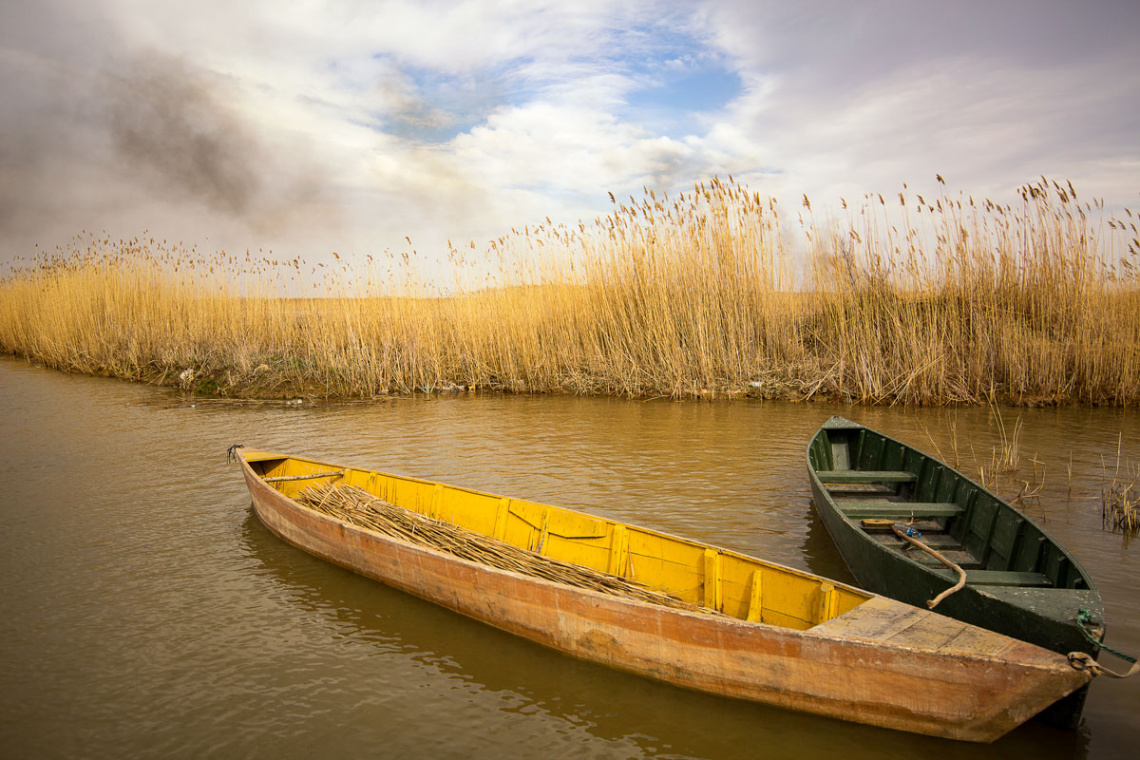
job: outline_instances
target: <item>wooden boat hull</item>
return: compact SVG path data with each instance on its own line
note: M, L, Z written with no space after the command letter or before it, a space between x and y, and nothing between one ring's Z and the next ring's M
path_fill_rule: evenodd
M250 465L282 455L243 451L239 455L257 516L273 532L290 544L331 562L509 632L573 656L684 687L845 720L954 739L987 742L996 739L1053 702L1089 682L1090 674L1072 669L1063 656L888 599L869 595L852 609L804 630L672 608L569 586L473 563L432 549L415 546L312 511L265 481ZM314 470L335 466L303 459Z
M895 499L889 513L907 521L905 504L916 504L910 517L920 519L939 505L955 505L934 519L945 522L946 533L964 535L964 544L972 540L985 570L968 572L967 586L938 603L937 612L1063 654L1080 651L1095 657L1098 650L1083 635L1074 620L1079 609L1087 609L1096 620L1104 620L1101 598L1091 581L1073 557L1027 517L955 470L911 447L841 418L833 418L821 428L808 448L808 470L816 510L850 571L864 589L920 607L954 585L958 575L914 550L899 551L904 543L887 541L863 528L858 515L877 514L873 508L861 509L856 499L847 500L845 510L836 497L847 481L829 487L820 471L835 473L830 446L843 439L852 443L848 464L853 471L912 472L915 480L898 488L910 492ZM1011 581L1064 564L1069 588L992 584L1006 573ZM1047 719L1055 725L1076 729L1088 690L1082 690L1050 709ZM855 454L855 443L859 436L876 436L874 463ZM1004 534L1015 537L1004 552L985 543L984 531L992 544ZM871 482L869 477L857 485L864 486ZM978 527L961 523L972 520ZM985 498L985 511L978 505Z

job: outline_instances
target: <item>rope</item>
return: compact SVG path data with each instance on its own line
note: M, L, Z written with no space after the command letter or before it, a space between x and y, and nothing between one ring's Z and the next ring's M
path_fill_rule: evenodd
M227 463L236 462L237 460L237 450L245 447L244 444L233 444L227 449L226 458Z
M1136 670L1137 658L1128 655L1104 644L1103 639L1103 623L1094 620L1090 611L1086 608L1079 608L1075 619L1079 630L1088 641L1098 648L1105 651L1126 662L1134 664L1132 671ZM1097 629L1100 636L1094 636L1090 629Z
M1104 633L1103 623L1094 620L1088 608L1079 608L1075 620L1078 628L1086 639L1096 647L1132 664L1131 668L1123 674L1113 671L1096 662L1092 656L1084 652L1072 652L1067 656L1071 666L1078 670L1088 670L1095 675L1107 675L1113 678L1128 678L1140 671L1140 664L1137 659L1105 645L1102 640ZM1092 629L1096 629L1097 635L1092 634Z
M892 529L894 533L905 541L932 555L941 562L958 573L959 578L957 583L927 602L928 609L933 609L947 597L960 590L966 585L966 572L960 566L915 537L922 534L912 529L903 529L897 524L893 524Z
M1068 654L1069 664L1075 669L1083 671L1087 670L1096 675L1106 675L1112 678L1121 679L1131 677L1140 671L1140 663L1133 661L1132 667L1124 673L1119 673L1109 669L1098 663L1091 656L1084 652L1075 651ZM1130 660L1133 658L1125 658Z

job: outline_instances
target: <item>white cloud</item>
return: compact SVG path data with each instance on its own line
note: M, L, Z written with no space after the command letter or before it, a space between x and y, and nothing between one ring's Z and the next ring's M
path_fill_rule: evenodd
M733 174L762 192L810 193L816 202L932 184L936 171L967 192L998 195L1042 174L1073 180L1083 192L1134 203L1139 152L1140 55L1135 46L1137 18L1108 4L1036 3L1032 14L1019 4L962 3L938 7L899 2L792 4L726 0L707 4L499 2L342 2L158 4L148 0L59 1L0 11L1 173L9 190L0 195L0 257L26 251L32 240L51 246L85 226L129 235L145 229L231 248L270 246L282 253L400 249L407 234L422 250L442 251L446 240L486 239L548 216L567 223L608 209L608 190L622 196L646 186L672 191L716 173ZM741 91L729 102L697 98L702 83L672 86L703 70L738 76ZM161 117L136 127L144 151L126 152L113 117L132 108ZM162 153L209 142L226 160L198 177L199 162ZM231 204L211 181L248 191ZM187 94L164 102L161 92Z
M1140 115L1140 52L1130 40L1140 26L1140 17L1115 4L1015 3L960 3L931 6L882 0L864 4L832 3L805 5L720 3L707 21L718 43L739 61L748 88L712 132L712 139L727 139L739 153L750 138L765 164L781 172L773 188L793 188L832 200L842 194L899 190L903 182L931 186L937 171L966 192L1011 196L1016 186L1044 174L1066 179L1120 202L1136 198L1134 163L1140 156L1140 134L1132 126Z

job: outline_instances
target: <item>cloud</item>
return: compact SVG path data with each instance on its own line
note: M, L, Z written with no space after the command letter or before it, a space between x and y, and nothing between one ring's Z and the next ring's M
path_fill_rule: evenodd
M2 18L5 34L0 40L0 102L0 125L6 138L0 144L0 258L29 253L34 243L49 249L64 243L81 230L108 230L126 237L148 230L203 242L212 231L220 239L240 230L254 232L335 218L335 211L323 206L320 170L308 154L305 139L267 135L243 107L245 94L237 83L176 56L129 45L106 19L85 15L81 9L71 18L64 3L47 3ZM287 161L271 149L289 147Z
M261 168L269 158L236 112L226 106L220 86L192 73L182 63L154 55L130 62L127 78L113 78L105 100L107 107L107 123L116 151L126 170L146 173L148 183L156 192L197 200L212 210L239 216L256 204L263 190Z
M1043 173L1073 180L1083 192L1132 202L1140 157L1138 19L1126 2L957 3L940 6L888 1L797 4L727 0L705 3L485 1L445 2L313 0L292 4L203 0L190 6L133 0L50 0L0 7L0 258L35 241L50 245L84 227L131 235L143 229L229 248L271 246L279 252L368 252L401 247L406 234L423 250L444 251L446 240L485 240L548 216L568 223L609 209L607 190L621 196L648 186L673 192L715 174L732 174L762 192L811 193L815 202L932 183L936 171L970 193L1006 193Z
M1127 3L1106 2L1076 5L1060 2L919 4L883 0L857 4L826 2L810 6L769 3L723 3L713 6L706 21L717 45L739 63L746 90L712 131L711 139L737 142L750 134L764 164L780 168L775 188L789 186L826 196L900 189L902 182L932 184L937 171L966 191L1011 196L1018 185L1044 174L1070 179L1093 192L1122 201L1136 198L1134 166L1140 154L1135 124L1140 116L1140 54L1132 41L1140 28L1140 18Z

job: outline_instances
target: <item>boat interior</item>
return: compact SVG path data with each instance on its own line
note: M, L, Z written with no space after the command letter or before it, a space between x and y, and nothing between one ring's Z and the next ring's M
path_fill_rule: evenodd
M875 540L952 579L958 577L938 559L910 545L893 531L895 525L909 527L921 534L920 540L967 571L967 584L1040 588L1088 589L1089 584L1078 565L1037 526L1012 507L940 461L866 428L853 425L821 429L810 445L808 453L810 465L840 512Z
M268 484L293 500L310 485L333 483L356 486L385 501L546 556L626 578L689 602L743 620L805 630L837 617L867 601L871 596L852 588L836 585L822 578L723 549L576 511L412 478L328 464L302 458L250 453L244 456L255 474Z

